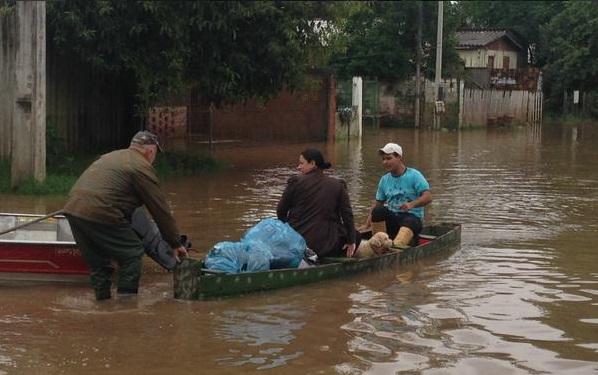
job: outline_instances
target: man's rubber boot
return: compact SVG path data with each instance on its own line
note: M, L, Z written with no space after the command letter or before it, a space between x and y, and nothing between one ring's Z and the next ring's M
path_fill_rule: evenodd
M397 235L393 241L393 246L397 248L404 249L411 247L409 245L414 236L414 233L410 228L406 227L401 227Z
M106 300L111 298L111 290L109 289L95 289L95 296L97 301L99 301Z

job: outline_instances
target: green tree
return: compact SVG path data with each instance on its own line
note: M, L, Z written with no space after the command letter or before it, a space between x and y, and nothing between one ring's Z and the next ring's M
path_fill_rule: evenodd
M182 90L195 88L203 101L217 104L242 101L253 97L268 98L275 95L284 87L294 88L302 83L310 66L326 63L326 46L334 46L337 33L323 32L326 28L333 30L347 4L330 2L241 1L169 1L69 0L48 3L48 37L53 47L65 53L71 53L100 71L131 78L134 82L140 114L158 101Z
M355 75L393 82L402 80L413 75L415 71L417 20L417 2L381 1L371 1L352 15L347 22L346 30L347 46L345 52L336 55L334 61L340 76L347 77ZM423 70L430 79L435 73L435 62L437 19L437 2L423 2ZM458 24L453 4L446 1L443 32L443 67L444 75L456 75L461 64L455 49L454 32Z
M546 47L545 52L546 64L544 68L550 107L557 108L562 104L562 94L564 90L580 90L584 92L595 91L598 86L598 67L595 63L598 59L598 14L598 3L591 1L566 2L564 10L554 17L543 29L543 43ZM592 110L596 113L596 104Z
M565 2L559 1L462 1L458 3L461 19L461 27L474 28L504 28L512 30L524 38L528 45L528 55L532 65L541 67L545 63L546 59L543 52L547 46L543 44L543 32L542 27L563 9Z
M133 82L137 99L138 113L144 113L151 104L182 87L184 67L189 51L187 32L184 25L179 20L185 15L183 3L126 1L70 0L69 1L49 2L47 8L47 26L49 49L76 59L102 73L114 75Z
M187 67L190 79L199 86L205 99L218 103L226 101L241 101L251 97L268 98L278 93L284 86L293 89L302 83L307 69L327 65L330 54L337 42L336 28L346 7L346 3L322 2L242 2L195 2L190 5L190 23L193 47Z
M0 0L0 15L10 12L14 9L16 2L16 0Z

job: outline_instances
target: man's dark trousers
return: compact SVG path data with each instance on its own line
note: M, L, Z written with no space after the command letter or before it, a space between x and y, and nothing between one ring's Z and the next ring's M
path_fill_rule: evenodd
M66 215L75 239L90 270L90 278L91 284L94 289L97 300L107 299L111 297L111 291L113 267L112 259L118 264L118 271L117 292L122 293L137 293L141 271L142 259L144 252L141 241L130 225L106 225L94 222L70 215Z
M403 212L396 213L390 210L385 206L376 206L372 212L372 221L377 222L385 221L388 235L391 239L395 238L399 231L400 227L404 226L409 228L413 231L414 235L410 245L414 246L417 244L419 235L423 227L421 219L411 213Z

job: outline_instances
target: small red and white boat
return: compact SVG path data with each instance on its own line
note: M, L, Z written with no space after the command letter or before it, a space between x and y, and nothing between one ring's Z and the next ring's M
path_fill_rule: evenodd
M89 271L75 242L68 222L64 216L55 216L22 227L13 231L0 235L0 280L7 281L25 280L30 281L46 281L83 282L88 280ZM40 219L44 215L0 213L0 232Z

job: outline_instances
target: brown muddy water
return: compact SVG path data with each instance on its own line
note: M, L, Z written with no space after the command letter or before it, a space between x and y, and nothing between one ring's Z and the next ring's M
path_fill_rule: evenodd
M367 131L361 142L311 145L322 148L336 167L335 173L347 180L356 215L360 219L372 200L378 178L383 172L376 150L389 140L403 144L408 164L423 171L431 183L434 201L427 210L426 221L451 221L463 223L462 248L449 256L429 260L410 266L305 286L214 301L174 301L171 276L147 266L139 297L96 303L88 286L0 285L0 374L226 374L231 373L338 374L598 374L598 124L573 127L546 127L540 130L473 131L452 133L406 130ZM238 239L246 228L271 214L305 144L243 147L231 144L217 147L215 155L232 163L230 169L213 175L178 179L165 184L169 199L182 230L191 236L198 258L217 241ZM61 208L63 199L0 196L0 211L46 213Z

